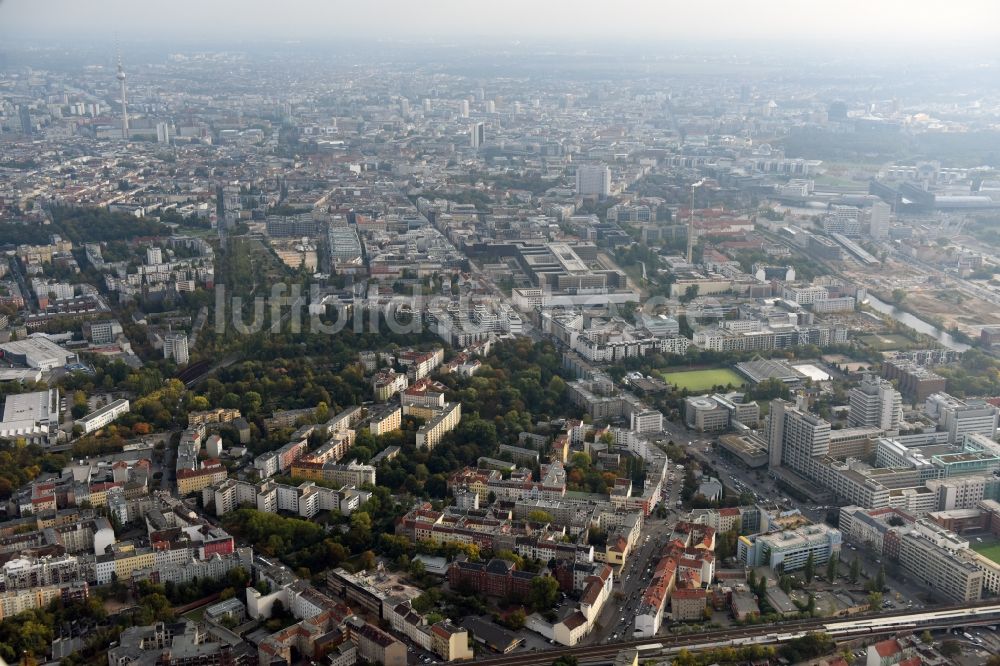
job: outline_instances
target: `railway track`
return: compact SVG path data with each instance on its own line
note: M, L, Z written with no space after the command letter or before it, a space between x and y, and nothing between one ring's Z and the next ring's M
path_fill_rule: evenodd
M476 663L488 666L528 666L549 664L560 656L574 656L579 662L592 661L613 656L623 649L635 649L648 656L669 654L683 648L696 650L747 644L777 644L811 632L829 632L838 640L868 636L891 635L902 631L947 628L977 624L995 624L1000 622L1000 605L988 603L969 606L954 606L919 612L907 611L868 616L858 619L812 619L772 625L758 625L727 630L706 631L677 636L661 636L632 639L587 646L563 647L478 659Z

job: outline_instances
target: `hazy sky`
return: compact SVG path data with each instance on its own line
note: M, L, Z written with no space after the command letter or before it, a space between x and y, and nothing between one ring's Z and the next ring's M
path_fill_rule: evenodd
M122 40L155 38L197 40L214 35L219 39L268 37L283 40L380 38L443 39L482 36L510 39L565 38L707 40L795 40L879 44L914 44L922 41L983 43L1000 39L1000 0L721 0L169 0L0 0L0 48L4 37L61 37L74 35L108 39L117 32Z

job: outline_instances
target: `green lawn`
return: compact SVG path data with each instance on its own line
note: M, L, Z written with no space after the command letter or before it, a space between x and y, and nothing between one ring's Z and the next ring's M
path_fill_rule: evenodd
M705 392L718 385L725 386L732 384L735 388L744 385L744 379L734 371L727 368L672 372L665 372L661 374L665 381L682 389L686 388L691 392Z
M882 335L874 334L859 337L860 341L867 346L877 351L899 350L913 344L912 340L903 335L897 334L886 334Z
M1000 563L1000 543L993 542L995 543L986 543L982 544L976 543L972 545L973 550L987 558L995 562Z
M203 606L203 607L191 611L183 616L185 618L194 622L200 622L203 618L204 612L207 607Z

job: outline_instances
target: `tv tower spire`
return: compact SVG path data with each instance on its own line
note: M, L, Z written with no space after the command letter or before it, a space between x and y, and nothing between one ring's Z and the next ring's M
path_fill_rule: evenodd
M120 84L120 89L122 113L122 138L128 142L129 136L129 131L127 107L126 75L123 68L120 49L118 53L117 72L116 77Z

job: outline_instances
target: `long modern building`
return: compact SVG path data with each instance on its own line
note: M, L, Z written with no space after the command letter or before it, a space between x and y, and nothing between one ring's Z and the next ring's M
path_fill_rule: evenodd
M470 251L493 260L513 260L532 283L533 288L517 288L512 291L512 303L522 311L565 305L603 305L609 302L623 303L638 300L638 293L628 287L626 275L619 270L605 267L600 262L600 250L595 244L587 242L568 242L536 243L517 241L513 242L484 244L468 247Z
M23 340L18 340L0 344L0 359L13 364L45 371L60 367L72 362L76 358L75 354L63 348L45 336L34 336Z
M830 556L840 551L842 537L840 531L822 524L817 524L798 529L753 536L740 536L738 543L738 559L748 567L767 566L772 569L786 572L803 568L811 554L817 567L827 561Z
M974 509L982 500L1000 500L1000 478L991 475L977 475L949 478L935 479L927 482L928 489L935 494L936 502L935 509L946 511L958 509Z
M966 435L976 433L992 438L996 433L998 425L998 408L984 401L978 400L965 401L945 393L935 393L925 400L925 412L930 416L937 419L940 430L947 432L949 443L961 442Z
M403 412L408 415L412 414L426 417L427 421L418 429L416 436L416 444L418 448L433 449L441 440L444 435L457 427L461 419L461 402L444 403L443 408L439 409L418 408L412 405L404 405Z
M84 433L89 433L99 429L111 423L124 414L128 413L130 409L130 402L126 399L118 399L75 421L75 424L81 427Z
M778 328L765 327L759 330L745 331L733 330L729 328L709 328L696 332L692 343L701 348L712 351L747 351L781 349L810 344L822 346L847 342L847 327L841 324L834 325L794 326ZM672 288L678 286L676 282Z
M968 542L961 543L954 540L953 535L940 528L934 532L925 525L924 529L909 531L902 536L899 548L899 564L906 574L948 600L962 603L979 600L982 596L984 573L975 563L967 551Z

